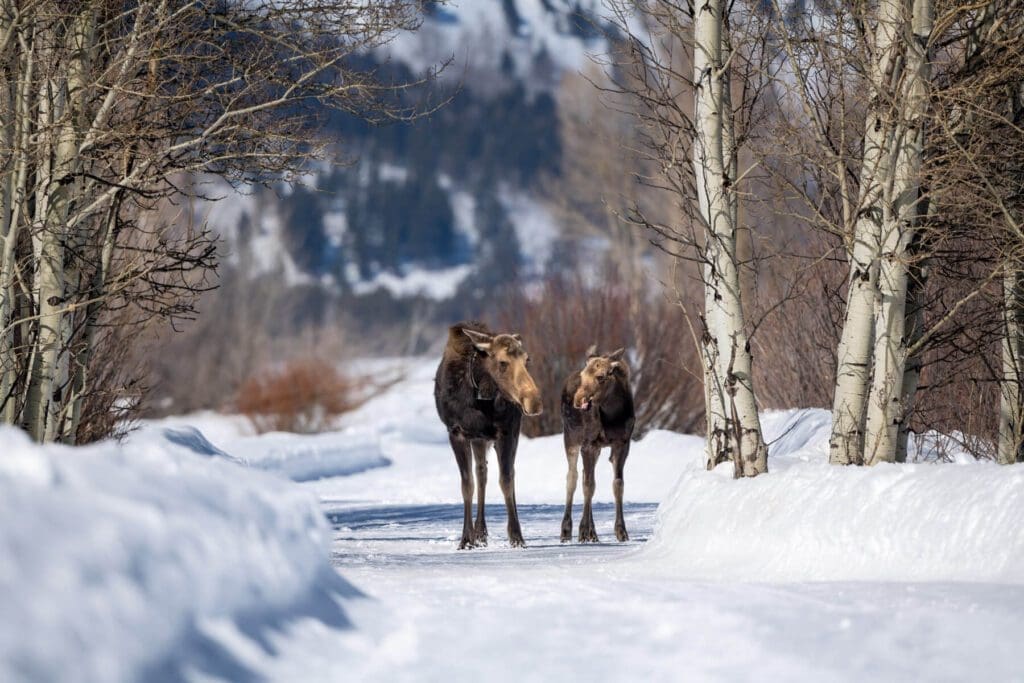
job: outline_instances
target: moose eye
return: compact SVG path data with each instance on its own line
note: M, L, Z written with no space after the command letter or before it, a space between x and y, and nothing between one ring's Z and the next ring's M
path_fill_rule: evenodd
M602 374L597 377L598 381L600 382L604 382L608 380L609 378L610 377L606 374Z
M504 361L500 361L499 364L499 370L502 372L506 372L508 368L509 364L508 362Z

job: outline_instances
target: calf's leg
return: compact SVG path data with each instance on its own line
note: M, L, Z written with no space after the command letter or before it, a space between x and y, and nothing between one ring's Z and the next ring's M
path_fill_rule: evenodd
M617 444L612 447L612 453L611 457L614 476L613 485L613 490L615 501L615 533L618 541L623 542L629 539L624 521L623 508L623 501L624 481L623 477L624 465L629 453L629 440L622 444Z
M565 447L568 464L568 471L566 479L566 499L565 510L561 526L561 532L560 539L563 543L571 540L572 536L572 509L574 494L578 479L578 462L581 448L577 445L571 445L567 443Z
M578 542L598 542L592 511L592 500L596 487L595 466L601 449L591 446L586 446L582 448L583 468L583 482L584 504L579 530Z
M477 499L477 514L474 533L475 542L479 545L487 545L488 533L485 518L485 495L487 480L487 458L488 442L481 440L472 441L472 448L475 464Z

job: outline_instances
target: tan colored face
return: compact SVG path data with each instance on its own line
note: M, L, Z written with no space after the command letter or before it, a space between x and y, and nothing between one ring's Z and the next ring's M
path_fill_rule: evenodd
M492 336L464 328L464 332L473 342L475 347L484 354L482 366L494 380L500 392L520 406L527 415L533 416L541 414L542 410L539 390L527 369L529 357L524 348L520 336L515 334L501 334Z
M605 356L591 355L580 374L580 385L573 397L573 406L579 410L588 410L595 402L599 403L608 389L612 386L614 380L613 373L625 371L626 367L621 359L625 351L621 348Z

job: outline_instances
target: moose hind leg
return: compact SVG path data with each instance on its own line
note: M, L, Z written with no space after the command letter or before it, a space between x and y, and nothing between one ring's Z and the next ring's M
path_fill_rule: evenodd
M578 479L578 464L580 449L578 445L574 446L566 445L566 453L568 465L568 470L566 480L566 499L565 510L561 526L560 542L566 542L571 541L572 535L572 509L574 494Z
M487 441L472 441L472 449L475 465L477 500L477 514L474 529L474 540L479 545L487 545L488 533L485 518L485 495L487 480L487 453L489 445Z
M461 484L461 489L464 505L464 519L462 537L458 546L460 550L475 547L475 540L473 534L472 517L473 479L471 465L471 451L470 444L460 435L450 434L450 442L453 449L460 472Z
M582 543L599 541L594 523L592 511L592 500L596 487L595 466L601 449L594 447L586 447L582 449L583 463L583 482L584 504L579 530L578 540Z
M628 541L629 539L624 520L623 505L624 480L623 478L624 466L629 450L629 441L624 444L614 446L612 452L612 464L614 476L613 483L613 492L615 500L615 532L617 540L621 542Z

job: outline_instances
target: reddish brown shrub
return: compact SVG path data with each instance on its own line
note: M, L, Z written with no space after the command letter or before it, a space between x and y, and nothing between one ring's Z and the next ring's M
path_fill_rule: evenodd
M834 384L837 346L841 331L844 301L841 293L845 280L843 269L835 263L823 261L806 266L798 260L779 257L775 261L762 263L751 320L756 330L750 339L753 358L754 385L759 404L764 409L780 409L802 407L831 407Z
M313 433L328 429L335 418L357 406L364 397L364 382L347 377L332 364L321 359L292 360L276 370L266 371L252 376L243 382L234 401L236 410L248 417L259 432L278 431Z

